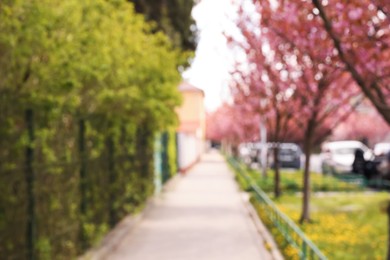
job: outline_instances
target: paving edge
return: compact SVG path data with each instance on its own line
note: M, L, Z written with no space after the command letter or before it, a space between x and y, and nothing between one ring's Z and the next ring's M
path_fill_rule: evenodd
M178 173L174 177L167 181L163 187L162 192L149 198L146 203L145 206L141 212L134 215L129 215L122 220L110 231L108 233L97 246L90 249L84 254L77 259L82 260L103 260L108 259L109 254L117 249L124 237L132 231L137 225L150 211L163 196L165 192L174 189L179 180L184 176Z
M245 207L257 230L263 239L263 242L268 244L264 246L270 251L271 255L274 260L283 260L284 258L282 254L281 254L277 245L273 237L260 219L255 209L250 201L249 202L250 195L246 192L241 191L241 197Z

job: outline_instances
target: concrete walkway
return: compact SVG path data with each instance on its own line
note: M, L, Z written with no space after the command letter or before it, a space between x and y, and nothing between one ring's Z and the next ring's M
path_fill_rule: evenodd
M227 260L244 260L259 259L263 260L272 259L271 254L264 248L264 240L257 230L245 206L240 192L234 180L233 175L228 168L221 155L216 152L211 152L203 156L202 160L190 171L167 190L162 195L147 212L137 225L121 237L120 241L115 245L114 249L103 257L93 257L94 259L131 260L194 260L205 259L216 260L220 259Z

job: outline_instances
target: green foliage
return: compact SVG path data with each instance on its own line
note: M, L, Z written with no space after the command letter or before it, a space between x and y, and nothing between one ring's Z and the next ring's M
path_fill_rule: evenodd
M145 15L147 19L155 22L158 29L164 31L170 38L175 45L185 50L194 50L195 46L196 36L195 25L191 15L192 9L196 1L180 0L129 0L134 3L136 11Z
M0 187L2 193L0 200L0 255L6 255L12 258L26 258L26 224L31 216L26 215L28 197L27 182L33 186L35 230L33 255L43 259L71 259L99 240L105 232L127 214L137 211L153 191L153 142L155 133L171 129L176 123L175 109L180 103L180 95L177 89L180 78L177 67L182 63L180 51L174 48L167 36L154 32L153 25L146 22L142 16L134 13L132 5L124 0L88 0L84 1L34 0L2 1L0 8ZM33 111L33 139L27 134L26 109ZM32 165L26 163L26 146L34 149ZM27 166L32 166L35 179L27 180L25 175ZM80 140L80 120L85 123L85 140ZM172 147L168 153L174 157Z
M170 128L165 132L158 136L160 145L161 159L161 179L163 184L169 179L174 176L177 172L177 154L176 150L177 148L176 137L176 133L174 128Z
M168 158L169 162L168 163L169 172L171 177L175 175L176 175L178 169L177 168L177 148L176 133L174 129L169 129L168 134L168 145L167 150Z
M51 247L49 239L45 238L42 238L38 240L37 245L37 249L39 257L39 259L46 260L50 260L51 258Z

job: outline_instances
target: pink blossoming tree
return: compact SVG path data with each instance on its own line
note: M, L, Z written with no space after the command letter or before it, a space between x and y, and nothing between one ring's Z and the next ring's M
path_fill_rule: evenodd
M386 0L361 0L343 1L331 0L327 1L319 0L312 0L313 5L316 7L315 11L317 16L321 18L322 23L316 29L321 30L325 29L327 33L326 37L331 39L336 53L346 69L365 95L372 103L389 125L390 123L390 19L390 1Z
M250 79L249 95L261 93L260 97L268 99L269 108L266 112L267 117L277 118L281 114L292 120L303 132L303 143L305 155L303 202L301 222L310 220L309 202L310 194L310 156L314 145L324 140L335 126L347 118L361 99L360 92L347 72L342 62L334 50L333 42L327 36L327 32L321 25L322 21L316 14L316 10L310 2L304 1L268 1L253 1L254 8L249 14L241 10L237 24L244 37L245 41L238 41L245 51L250 69L245 71L246 78Z

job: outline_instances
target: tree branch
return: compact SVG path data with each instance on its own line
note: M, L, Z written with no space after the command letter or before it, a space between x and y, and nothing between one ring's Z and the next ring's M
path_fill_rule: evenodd
M378 87L377 82L373 82L372 85L367 85L366 83L357 70L351 61L349 61L341 45L342 45L340 40L335 33L332 28L332 24L325 11L320 0L312 0L313 5L319 10L319 14L324 24L326 30L333 42L336 49L337 49L339 57L345 65L347 69L351 74L354 79L368 99L369 99L378 111L390 125L390 108L387 103L383 104L379 101L371 91L370 87Z

